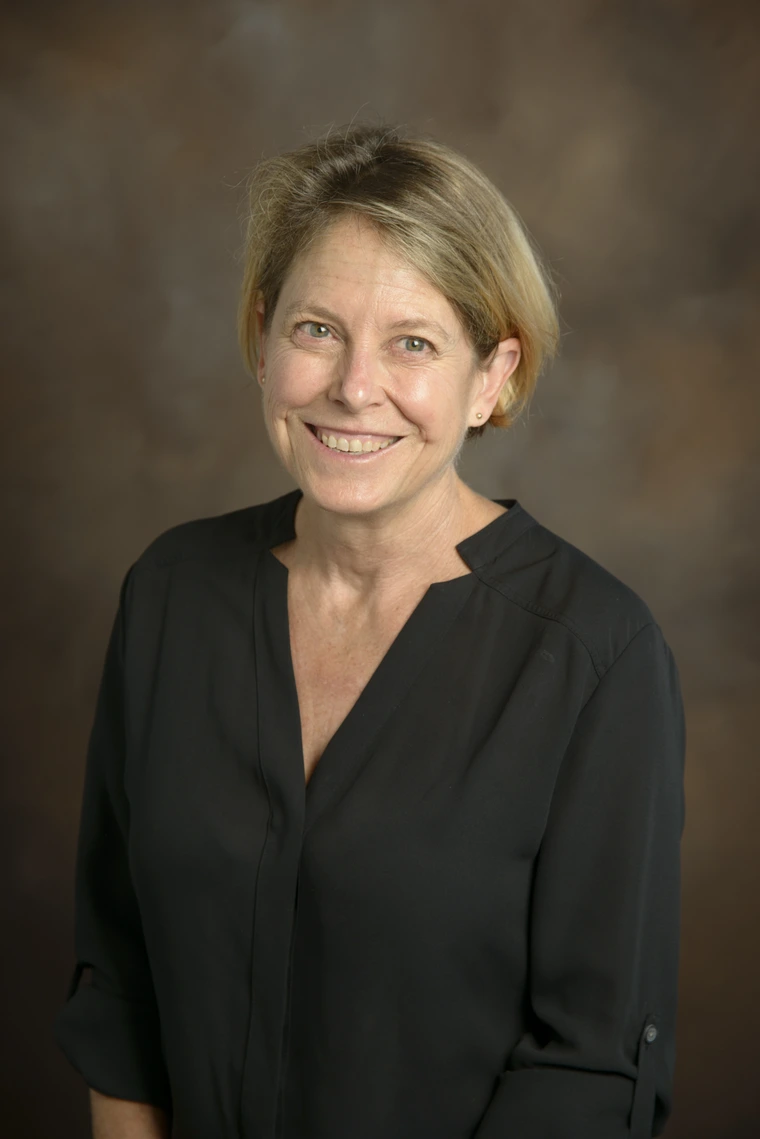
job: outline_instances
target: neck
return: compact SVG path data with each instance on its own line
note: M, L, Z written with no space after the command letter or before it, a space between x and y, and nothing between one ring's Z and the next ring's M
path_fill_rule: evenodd
M468 567L455 551L458 542L504 511L468 488L452 470L415 498L387 510L365 514L344 514L324 509L306 497L299 501L296 523L297 538L277 553L292 572L307 574L326 588L355 596L388 596L414 582L428 583L468 572Z

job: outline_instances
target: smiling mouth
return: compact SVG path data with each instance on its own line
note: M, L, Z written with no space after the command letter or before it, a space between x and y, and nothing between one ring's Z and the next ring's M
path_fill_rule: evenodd
M326 449L347 454L360 455L388 449L396 444L401 437L362 435L358 433L348 433L344 434L339 431L331 431L307 423L306 426L317 439Z

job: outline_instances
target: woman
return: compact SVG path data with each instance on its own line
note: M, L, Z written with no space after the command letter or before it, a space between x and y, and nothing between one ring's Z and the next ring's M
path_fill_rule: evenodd
M514 421L557 337L556 315L544 274L512 209L482 173L446 147L390 129L356 126L261 164L252 179L240 326L243 351L260 385L270 442L299 489L272 502L177 526L158 537L127 572L108 650L88 756L77 866L77 963L55 1037L91 1087L95 1135L215 1139L609 1139L660 1134L670 1109L674 1047L684 724L676 664L650 609L630 588L531 516L515 499L490 502L463 483L455 466L466 436Z

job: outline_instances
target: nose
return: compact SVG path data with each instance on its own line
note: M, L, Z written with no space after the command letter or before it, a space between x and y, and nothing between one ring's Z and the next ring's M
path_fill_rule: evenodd
M352 412L357 412L367 407L384 402L384 394L377 362L371 356L369 352L363 349L355 348L343 357L336 367L328 393L330 400L339 403Z

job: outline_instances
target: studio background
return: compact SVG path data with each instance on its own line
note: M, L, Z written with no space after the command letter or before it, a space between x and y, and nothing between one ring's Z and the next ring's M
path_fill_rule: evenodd
M543 523L589 553L645 597L675 651L686 701L688 739L681 980L675 1107L667 1139L747 1139L760 1133L757 1033L760 1004L758 689L760 658L758 395L760 8L753 0L550 0L366 0L27 2L2 4L0 98L3 301L0 452L3 469L1 826L4 926L0 947L5 1053L0 1075L3 1132L17 1139L77 1139L88 1134L86 1088L55 1047L50 1032L73 966L73 870L86 741L120 580L147 543L170 524L267 500L291 488L264 436L257 391L238 359L234 323L239 279L241 179L257 160L355 118L401 122L463 150L507 193L536 238L561 286L562 356L540 383L530 411L514 429L467 443L462 474L490 497L516 497Z

